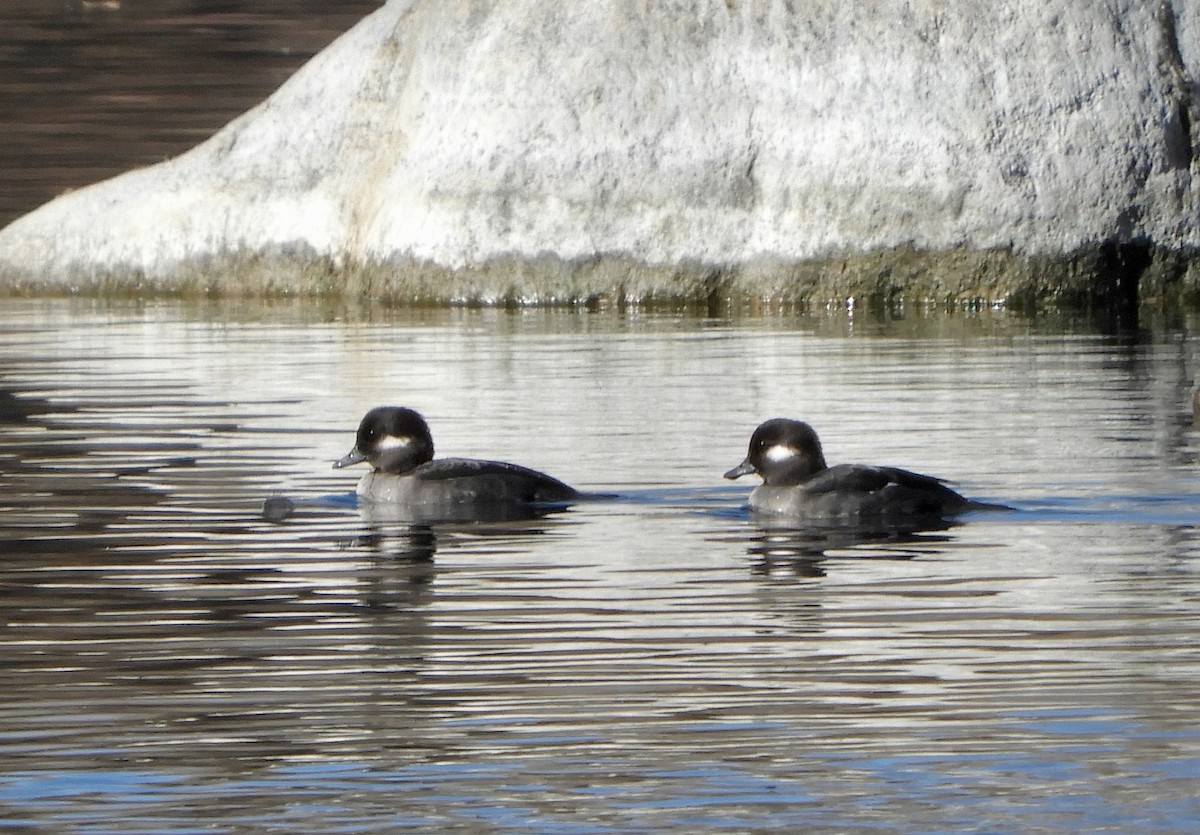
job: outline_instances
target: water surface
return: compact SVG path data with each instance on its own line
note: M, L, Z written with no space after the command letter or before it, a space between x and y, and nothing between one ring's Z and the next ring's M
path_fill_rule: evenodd
M453 829L588 832L774 828L903 831L1191 831L1200 812L1200 575L1198 437L1188 410L1196 360L1189 323L1119 337L989 313L880 322L842 315L731 320L661 314L470 310L388 312L295 305L116 304L79 300L7 300L0 314L0 659L0 825L90 831ZM966 495L1015 505L1016 513L975 515L946 530L871 538L840 531L761 529L744 510L750 484L721 482L762 418L803 416L821 433L829 460L896 464L951 478ZM415 528L373 520L352 505L355 471L333 469L367 408L385 402L414 406L429 418L440 453L514 460L618 497L531 522ZM262 518L263 500L286 495L298 509L282 523Z
M5 0L0 5L0 121L5 129L0 142L0 227L62 193L184 152L263 100L319 50L383 4L381 0L35 0Z

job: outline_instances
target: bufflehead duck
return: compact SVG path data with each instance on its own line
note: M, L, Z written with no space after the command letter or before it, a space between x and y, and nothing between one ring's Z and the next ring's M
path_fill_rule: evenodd
M366 461L373 469L361 478L356 491L361 500L403 508L410 517L422 520L488 520L529 518L580 498L577 490L541 472L510 463L458 458L434 459L434 447L429 427L419 412L403 407L378 407L369 411L360 422L353 450L333 464L336 469Z
M803 421L778 418L763 422L752 434L746 460L723 475L732 480L751 473L759 474L764 481L750 493L750 508L758 512L815 519L864 520L935 519L974 509L1003 509L999 506L971 501L952 490L940 479L896 468L851 464L828 467L816 432Z

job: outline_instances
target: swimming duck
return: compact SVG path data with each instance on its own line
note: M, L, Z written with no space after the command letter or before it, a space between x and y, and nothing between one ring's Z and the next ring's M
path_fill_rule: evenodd
M422 520L444 519L453 520L515 518L527 518L574 501L581 496L574 488L541 472L510 463L462 458L434 459L434 445L429 427L420 413L405 407L383 406L370 410L361 420L353 449L332 465L337 469L366 461L372 469L361 478L356 491L361 500L398 506Z
M940 518L970 510L1000 507L972 501L960 495L937 478L897 468L854 464L827 466L817 433L808 423L777 417L763 423L753 432L745 461L724 474L725 478L734 479L753 473L762 477L763 483L751 491L750 508L757 512L815 519L863 520L872 519Z

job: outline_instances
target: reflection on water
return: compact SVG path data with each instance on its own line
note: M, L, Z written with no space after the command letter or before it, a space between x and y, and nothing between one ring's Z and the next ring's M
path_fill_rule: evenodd
M901 830L1189 830L1200 810L1200 654L1198 435L1190 420L1193 348L1186 328L1123 338L1033 327L1001 315L878 323L837 318L736 321L555 311L374 311L11 300L0 313L0 657L9 683L0 700L0 824L54 829L371 828L631 830L770 827ZM1016 513L973 514L939 531L854 531L762 526L744 510L749 488L720 478L760 419L778 414L806 418L820 431L830 460L887 463L949 477L969 496L1016 505ZM415 526L358 511L352 497L356 475L330 469L368 407L387 401L416 407L429 418L441 453L513 460L619 496L530 521Z
M851 557L857 560L876 558L893 560L908 559L940 553L937 544L953 541L951 537L938 533L953 527L949 522L937 525L928 520L919 530L898 528L891 529L866 527L825 525L810 522L802 526L782 520L759 520L753 518L750 534L740 533L730 541L744 541L747 553L759 559L753 570L767 574L783 569L801 576L817 577L824 576L823 563L840 556Z

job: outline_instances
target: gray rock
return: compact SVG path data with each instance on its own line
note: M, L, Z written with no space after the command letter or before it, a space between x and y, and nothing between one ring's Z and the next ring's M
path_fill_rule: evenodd
M312 60L273 96L195 149L175 159L59 197L0 231L0 278L10 286L252 292L341 292L484 302L673 298L708 299L737 291L786 299L870 295L993 300L1090 292L1106 271L1152 273L1160 290L1194 278L1186 257L1200 245L1196 178L1200 0L1111 4L1075 0L706 2L392 0Z

